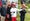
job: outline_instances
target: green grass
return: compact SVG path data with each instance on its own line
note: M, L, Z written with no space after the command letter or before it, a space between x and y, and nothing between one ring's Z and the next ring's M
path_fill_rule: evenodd
M30 14L28 12L25 16L25 21L30 21Z
M26 13L25 18L25 20L23 21L30 21L30 14L28 13ZM20 21L20 16L18 14L17 18L18 16L18 20L16 21Z

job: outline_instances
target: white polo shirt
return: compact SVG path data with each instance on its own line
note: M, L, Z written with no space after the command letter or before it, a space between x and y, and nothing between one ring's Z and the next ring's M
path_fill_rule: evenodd
M17 9L15 8L11 8L10 13L11 11L11 17L16 17L17 15Z

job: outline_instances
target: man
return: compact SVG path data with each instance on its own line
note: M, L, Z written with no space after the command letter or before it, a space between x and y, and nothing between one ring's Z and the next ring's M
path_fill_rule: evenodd
M19 21L24 21L26 12L25 8L26 10L26 8L25 4L21 2L21 6L20 13L20 18L21 20Z
M1 12L2 4L2 0L0 0L0 15L1 17Z
M1 21L4 21L5 19L6 13L6 9L4 4L1 9Z
M11 13L12 21L16 21L17 11L16 4L13 3L12 7L10 11Z

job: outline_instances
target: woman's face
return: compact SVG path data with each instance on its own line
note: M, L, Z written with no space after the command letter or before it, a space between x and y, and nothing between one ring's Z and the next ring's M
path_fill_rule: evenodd
M9 8L11 7L9 6L8 6Z

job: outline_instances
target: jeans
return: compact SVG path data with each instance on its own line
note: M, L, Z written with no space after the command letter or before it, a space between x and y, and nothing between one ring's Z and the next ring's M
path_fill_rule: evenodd
M24 21L25 17L25 14L21 14L20 19L22 20L20 21Z

